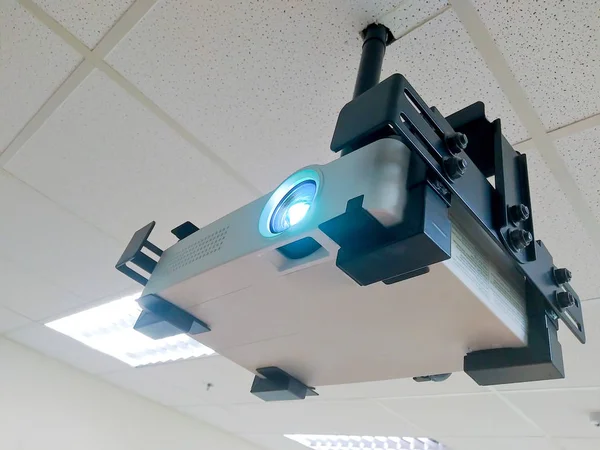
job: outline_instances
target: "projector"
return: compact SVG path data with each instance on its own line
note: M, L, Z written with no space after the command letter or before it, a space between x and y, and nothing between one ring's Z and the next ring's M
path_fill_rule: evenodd
M315 394L318 386L412 377L417 381L441 381L451 373L463 370L481 385L524 382L564 377L562 351L556 335L560 319L584 343L585 337L580 300L569 284L571 274L567 269L554 267L550 253L534 236L525 156L516 153L501 134L500 121L488 122L482 103L476 103L446 118L426 104L402 75L396 74L358 94L339 114L331 148L344 156L325 165L307 166L290 175L273 191L201 229L188 222L172 230L180 241L163 252L149 241L154 222L136 232L116 267L145 286L139 302L144 310L134 328L155 339L185 333L257 375L250 391L266 401L304 398Z

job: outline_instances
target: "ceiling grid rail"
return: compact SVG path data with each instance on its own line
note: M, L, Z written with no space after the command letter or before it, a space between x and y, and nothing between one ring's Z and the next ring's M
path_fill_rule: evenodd
M99 69L178 134L228 175L255 195L261 195L260 190L220 157L212 151L194 135L155 103L111 66L104 59L115 47L155 5L159 0L137 0L131 6L99 42L95 49L91 50L42 9L32 0L19 0L20 4L61 38L82 56L83 60L34 115L0 155L0 167L4 166L39 129L54 112L95 69ZM586 201L555 147L554 140L600 125L600 114L595 115L548 132L514 76L507 63L479 16L471 0L450 0L450 5L457 15L521 121L532 138L515 145L516 149L523 150L536 146L540 153L573 207L577 216L600 252L600 228ZM426 23L448 9L444 8L437 14L427 19Z
M526 93L517 81L503 55L479 15L471 0L449 0L453 8L485 62L519 118L530 135L533 143L538 150L561 188L587 233L594 243L596 250L600 252L600 227L586 200L567 168L554 143L553 139L547 131L534 108L527 98Z
M596 114L594 115L548 131L548 135L555 141L559 139L579 133L586 130L600 126L600 114ZM536 146L532 139L528 139L514 145L515 149L523 151Z
M92 51L42 9L32 0L19 0L20 4L29 11L32 15L60 37L83 57L83 61L18 134L0 156L0 166L4 166L37 131L52 114L85 79L95 68L100 70L190 144L226 174L232 178L254 195L261 195L261 191L234 169L224 160L213 152L189 131L163 110L104 60L108 54L126 35L152 8L159 0L137 0L107 33Z

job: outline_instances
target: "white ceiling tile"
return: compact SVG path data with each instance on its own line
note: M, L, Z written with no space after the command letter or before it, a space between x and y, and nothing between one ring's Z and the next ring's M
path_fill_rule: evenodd
M386 26L395 38L402 36L415 27L420 25L436 14L444 8L448 6L448 0L422 0L415 2L412 0L404 0L399 3L397 7L382 16L378 18L377 22Z
M193 406L209 404L214 405L225 405L239 403L261 403L260 399L250 393L250 390L254 375L250 372L219 355L129 369L122 371L108 374L104 377L116 384L133 390L143 395L170 406Z
M234 417L231 413L225 406L207 405L198 405L194 406L186 406L176 407L176 409L182 413L227 431L230 431L238 426L232 422Z
M600 222L600 157L597 152L600 147L600 127L596 127L557 140L556 145L566 164L583 194L597 218Z
M90 48L94 48L99 41L129 7L135 0L115 0L100 2L92 0L33 0L69 31L77 37Z
M7 333L6 336L10 339L33 349L48 356L62 361L85 371L96 374L118 371L130 367L116 359L99 352L71 338L38 323L33 323Z
M384 64L384 73L389 75L395 72L402 73L430 106L435 106L446 116L451 114L477 101L483 101L486 106L486 114L489 120L501 119L503 133L510 142L517 142L527 137L527 132L518 119L496 81L483 60L460 21L452 10L448 10L439 16L388 47Z
M1 304L30 319L37 321L61 314L82 305L83 300L66 289L56 285L53 280L42 273L29 272L16 262L0 256L0 284L2 288Z
M535 234L535 238L543 241L553 257L555 265L569 268L573 274L572 284L582 299L588 299L600 296L600 266L598 262L600 258L598 251L587 234L561 189L559 185L536 149L532 148L525 151L527 158Z
M288 175L305 165L329 161L335 157L329 147L338 112L351 97L361 47L358 32L373 20L397 6L398 1L313 1L300 5L280 0L268 2L206 1L182 1L166 0L157 5L117 47L107 60L156 103L264 191L272 189Z
M560 439L556 440L560 443L561 450L598 450L600 447L600 439L584 439L572 438L570 439Z
M151 239L157 246L172 245L177 240L168 231L189 219L201 227L253 199L245 190L225 175L207 159L98 70L85 81L7 165L7 169L42 193L125 244L136 230L153 220L157 220L157 228Z
M219 355L211 356L146 367L138 369L141 373L145 373L149 376L171 383L189 394L188 401L179 405L194 405L194 399L200 399L199 404L205 403L214 404L257 403L262 401L249 392L254 378L254 374L240 366Z
M92 226L61 208L25 184L0 169L0 208L2 215L0 222L0 254L13 261L33 276L39 275L39 280L50 279L62 288L74 293L86 301L102 298L122 291L132 286L133 282L115 270L114 266L124 248L124 244L109 237ZM62 173L50 170L59 179Z
M293 401L272 402L216 407L205 406L182 408L185 411L235 433L251 434L329 434L387 435L394 436L420 436L424 432L374 402L361 400L361 401L327 402Z
M598 2L594 0L511 0L500 2L493 0L473 0L479 13L504 55L513 72L549 130L600 112L600 34L598 30Z
M443 382L415 382L412 378L340 385L323 386L316 389L320 396L311 398L310 401L314 401L336 399L371 398L415 397L422 396L450 394L475 393L483 391L487 391L487 388L479 386L467 375L463 372L452 374L450 378Z
M0 46L0 124L0 154L19 131L30 119L81 60L80 56L15 1L1 1L0 6L0 35L2 39Z
M583 311L587 342L583 345L576 339L568 328L561 324L559 331L559 340L562 347L566 378L563 379L493 386L500 391L524 390L559 389L581 387L600 387L600 365L597 357L600 353L600 301L596 300L586 301L583 307Z
M540 437L516 437L504 438L500 437L486 438L457 438L440 438L439 441L453 450L543 450L553 450L552 444L546 438Z
M503 393L504 397L523 412L526 416L540 426L548 436L557 437L581 437L600 438L600 429L591 424L589 414L595 411L600 411L600 389L573 389L575 390L524 392L517 392Z
M5 333L11 330L18 328L27 324L30 322L27 318L7 308L0 306L0 334Z
M542 432L521 417L494 394L470 394L466 395L426 397L389 400L379 400L381 404L391 409L423 430L426 436L434 438L441 436L470 437L486 437L542 436Z
M175 378L167 379L160 377L154 375L151 370L151 366L136 368L129 368L124 370L103 375L103 378L116 385L123 388L137 393L152 400L167 406L177 406L194 404L199 405L203 404L202 395L197 393L195 394L178 386L177 381ZM198 389L203 389L199 382Z

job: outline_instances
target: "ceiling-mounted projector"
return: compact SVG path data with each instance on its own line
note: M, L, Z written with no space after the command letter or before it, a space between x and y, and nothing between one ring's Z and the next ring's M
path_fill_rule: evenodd
M289 176L275 190L201 229L188 222L172 230L180 241L163 252L148 241L154 222L137 231L116 267L146 287L139 301L144 310L134 328L156 339L184 332L257 375L250 391L266 400L294 399L316 394L315 386L412 377L419 381L444 379L444 374L463 370L481 385L522 382L564 377L561 348L556 336L560 319L582 342L586 341L580 302L569 283L570 271L555 267L543 242L534 239L525 156L516 153L502 135L499 120L489 123L479 102L445 118L434 108L429 108L402 75L396 74L378 84L383 52L390 39L389 31L379 24L367 27L354 99L340 112L331 147L344 156L328 164L305 167Z

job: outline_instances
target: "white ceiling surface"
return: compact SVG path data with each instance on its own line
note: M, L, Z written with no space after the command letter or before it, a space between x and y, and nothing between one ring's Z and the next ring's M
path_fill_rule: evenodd
M589 95L600 90L600 34L598 30L599 13L597 0L509 0L500 2L496 0L473 0L479 13L507 60L510 66L547 129L553 129L598 113L600 109L600 95Z
M110 30L115 23L131 5L135 0L112 0L108 1L80 0L35 0L37 4L41 7L71 33L74 35L89 48L93 49L104 35Z
M52 93L83 58L57 36L13 1L1 0L0 6L0 147L4 149L28 120L32 117Z
M157 220L159 236L153 235L154 243L161 246L171 245L175 238L168 236L168 231L186 220L201 224L209 223L254 198L240 186L230 180L195 149L136 101L100 71L95 71L86 79L58 110L5 167L31 186L125 244L136 229L153 220ZM62 176L46 169L57 164Z
M219 356L135 370L40 325L43 321L132 291L136 287L112 268L133 231L152 220L158 220L156 242L163 247L174 241L167 231L188 219L201 226L272 187L299 166L333 159L328 147L337 112L349 98L360 53L357 31L377 17L401 32L413 28L446 3L442 1L368 1L260 2L158 1L145 17L130 16L124 24L136 25L105 59L117 72L88 56L96 68L49 117L39 117L41 128L24 127L83 58L56 33L66 30L92 50L130 5L129 1L94 2L40 0L37 18L13 0L0 1L1 46L0 51L0 152L18 135L24 144L0 171L0 333L135 392L241 435L265 448L294 450L302 447L280 436L285 433L420 435L436 438L458 450L509 448L516 450L600 448L600 431L588 424L587 414L599 408L600 301L588 301L584 307L589 343L582 346L562 330L561 335L568 375L566 380L483 389L461 373L440 384L417 384L408 379L321 388L321 396L301 402L263 404L247 392L253 375ZM548 130L600 113L600 89L598 85L598 6L592 1L541 2L477 0L473 1L513 72ZM383 71L404 73L428 102L448 114L476 100L484 100L490 118L501 117L507 137L514 143L530 136L524 128L473 43L451 8L389 47ZM528 148L537 236L545 241L559 264L568 265L575 274L574 285L584 299L600 297L598 252L577 216L582 212L571 206L544 162L546 149ZM590 128L570 135L567 127L555 145L598 220L600 208L597 185L599 130ZM210 150L258 189L252 193L212 163ZM200 144L180 133L186 129ZM137 0L148 8L154 0ZM31 0L21 0L32 11Z

